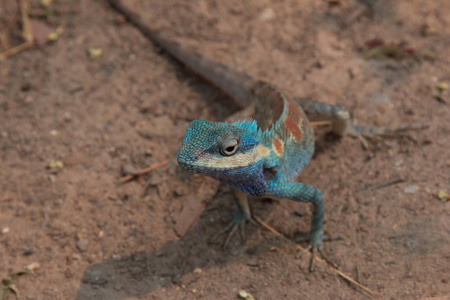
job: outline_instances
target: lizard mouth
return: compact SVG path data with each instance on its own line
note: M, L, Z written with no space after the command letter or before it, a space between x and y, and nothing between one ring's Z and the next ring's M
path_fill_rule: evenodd
M179 158L178 161L179 166L185 170L190 172L206 174L211 174L226 171L233 170L241 168L242 167L231 167L223 168L211 166L204 166L194 165L183 160Z
M181 162L179 159L178 162L179 166L185 170L193 172L195 171L195 166L192 165L184 162Z
M193 164L188 162L184 159L180 157L178 157L178 163L180 167L187 171L192 172L193 172L199 173L206 168L198 166L197 166Z

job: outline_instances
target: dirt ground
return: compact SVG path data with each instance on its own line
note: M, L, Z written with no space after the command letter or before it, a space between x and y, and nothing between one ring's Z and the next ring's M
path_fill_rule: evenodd
M122 166L147 167L174 157L189 122L195 119L222 120L236 111L230 99L154 46L103 1L54 1L47 7L33 0L28 8L32 18L60 32L58 40L17 54L0 62L0 279L35 261L41 265L34 275L19 277L16 285L25 299L238 299L238 291L244 289L258 299L367 299L371 297L320 265L310 274L307 257L295 259L296 247L262 228L247 226L247 244L235 237L229 250L223 251L220 244L208 245L209 238L229 221L235 206L229 188L221 185L216 194L215 183L200 177L187 177L174 163L125 184L118 184ZM441 190L450 194L450 94L444 83L450 84L450 3L446 0L372 0L370 10L360 1L271 0L189 1L123 0L130 7L144 17L148 24L203 54L255 76L274 83L291 95L312 97L326 103L345 105L359 124L395 127L426 124L427 129L409 132L413 139L389 139L389 146L375 142L365 151L358 140L347 138L340 140L319 130L316 156L297 179L323 190L326 204L325 229L330 235L342 236L345 240L325 243L324 250L340 269L387 299L414 299L450 295L450 204L436 197ZM311 209L308 205L285 201L252 200L253 213L291 239L309 228ZM0 44L2 51L21 42L19 8L14 0L0 1ZM192 227L188 227L204 204L206 208ZM48 168L51 162L63 162L63 167Z

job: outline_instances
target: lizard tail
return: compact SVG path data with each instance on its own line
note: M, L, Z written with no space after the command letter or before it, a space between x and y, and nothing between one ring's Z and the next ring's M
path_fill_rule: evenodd
M110 6L122 14L132 25L136 27L151 41L173 56L179 61L184 64L203 78L211 83L233 98L238 106L242 108L246 107L250 104L248 98L250 91L256 81L253 77L245 73L236 71L222 64L218 63L203 56L174 41L168 39L148 27L139 15L133 12L122 4L120 0L107 0Z

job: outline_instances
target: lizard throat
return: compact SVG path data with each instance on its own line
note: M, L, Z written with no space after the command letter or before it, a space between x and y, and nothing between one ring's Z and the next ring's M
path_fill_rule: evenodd
M228 184L253 196L259 196L263 194L266 188L262 170L263 160L253 162L246 166L242 166L223 168L211 167L197 166L179 161L179 165L184 169L188 171L208 176L227 184Z

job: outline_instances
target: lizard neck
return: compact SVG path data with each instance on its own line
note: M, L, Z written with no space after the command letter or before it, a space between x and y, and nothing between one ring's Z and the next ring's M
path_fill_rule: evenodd
M245 167L232 169L220 173L209 175L218 180L242 191L250 195L255 196L259 196L263 195L266 189L266 184L264 179L263 170L263 160L261 159L250 165Z

